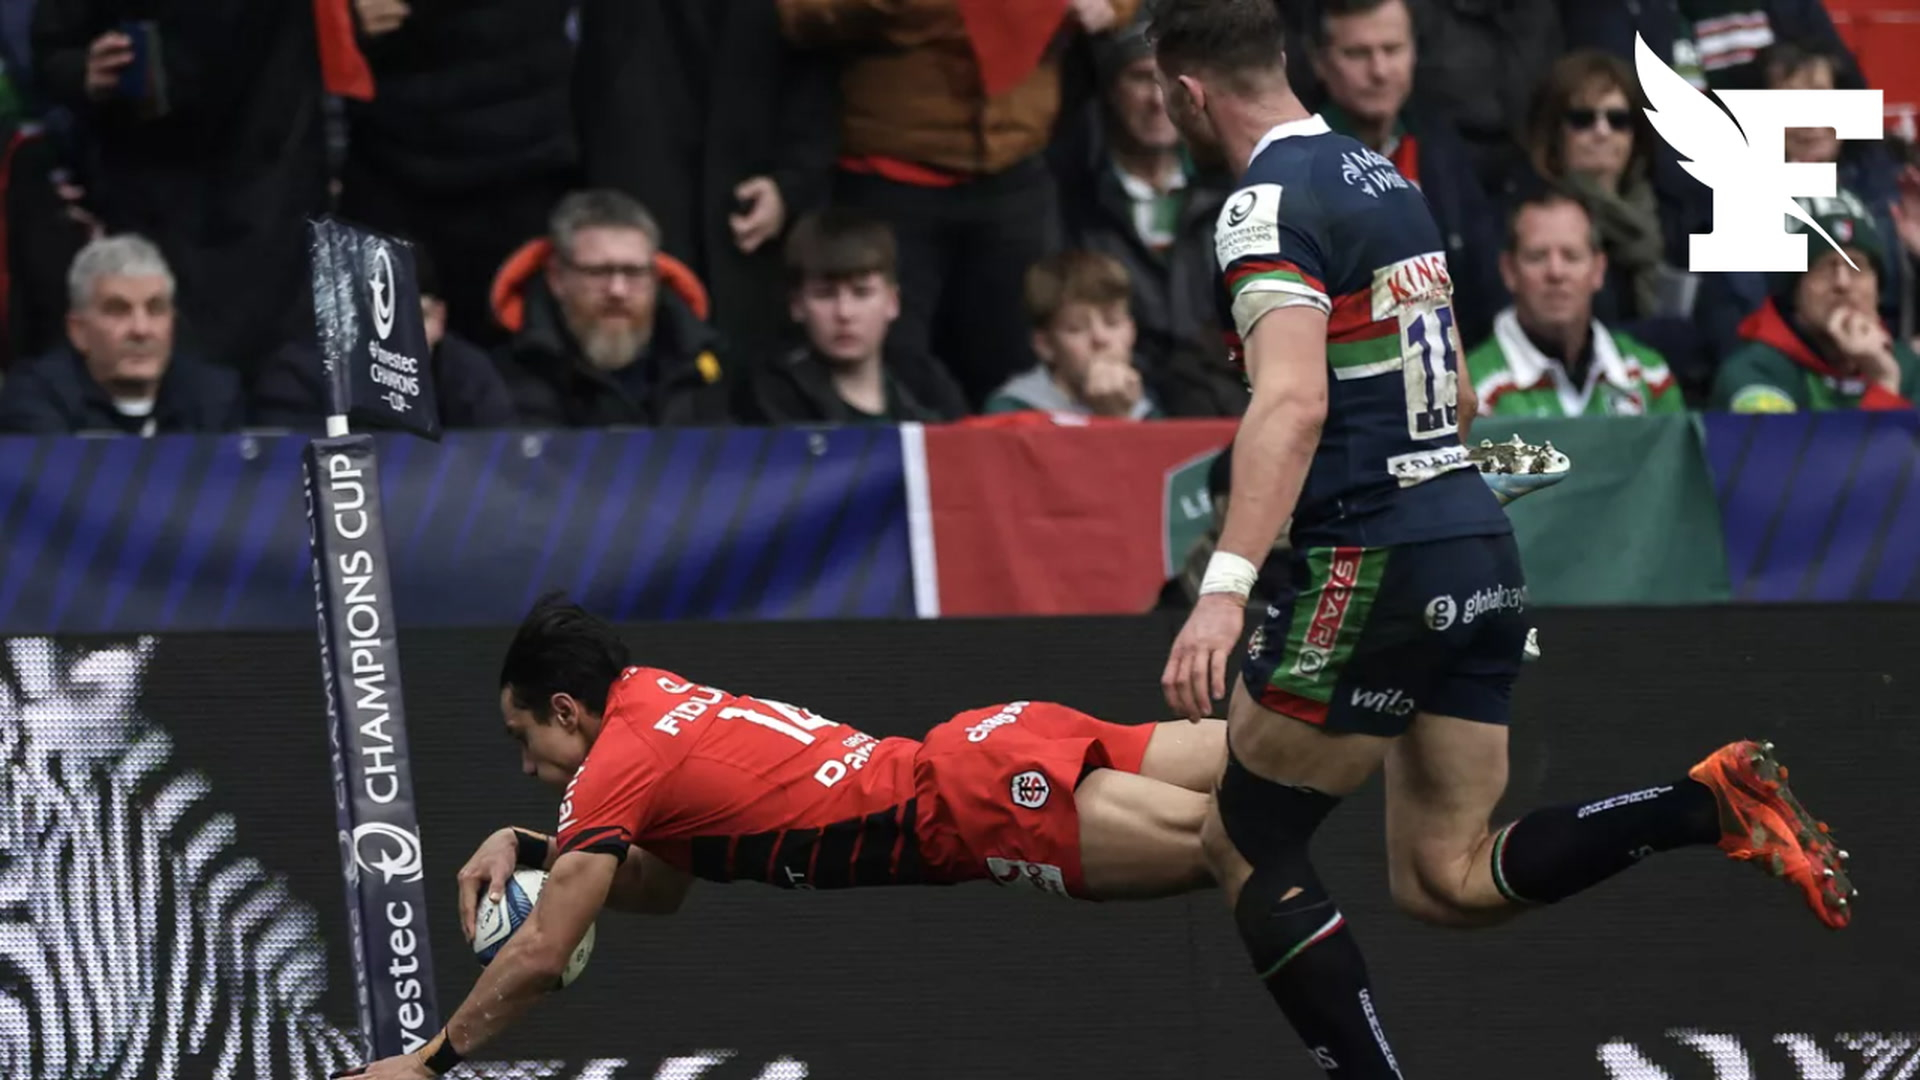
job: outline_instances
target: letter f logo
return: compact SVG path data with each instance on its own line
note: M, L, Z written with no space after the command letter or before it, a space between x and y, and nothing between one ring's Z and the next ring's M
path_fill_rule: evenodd
M1645 114L1657 133L1683 157L1682 167L1713 191L1713 232L1691 235L1689 269L1698 272L1749 271L1805 271L1808 263L1806 235L1786 232L1783 214L1802 221L1844 257L1838 243L1794 201L1795 197L1835 197L1836 171L1833 163L1786 163L1784 133L1788 127L1831 127L1841 139L1879 139L1883 132L1883 93L1877 90L1772 90L1714 91L1728 112L1723 112L1670 68L1636 35L1636 71L1650 105Z

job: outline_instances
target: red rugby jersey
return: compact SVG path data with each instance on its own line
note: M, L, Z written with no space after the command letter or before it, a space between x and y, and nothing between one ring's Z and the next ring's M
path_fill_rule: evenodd
M784 888L826 888L911 883L920 880L914 774L915 739L879 739L786 703L730 694L658 669L628 667L610 690L602 731L563 796L556 840L561 851L603 851L622 856L633 844L702 879L763 881Z

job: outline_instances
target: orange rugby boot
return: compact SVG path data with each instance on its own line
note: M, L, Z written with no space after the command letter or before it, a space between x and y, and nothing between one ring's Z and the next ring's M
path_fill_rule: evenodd
M1815 914L1831 929L1844 929L1852 919L1851 902L1857 895L1844 868L1849 854L1835 847L1826 824L1813 819L1787 786L1788 770L1775 758L1771 742L1740 741L1723 746L1691 769L1688 775L1713 791L1719 806L1722 836L1718 846L1734 859L1755 862L1771 874L1797 885Z

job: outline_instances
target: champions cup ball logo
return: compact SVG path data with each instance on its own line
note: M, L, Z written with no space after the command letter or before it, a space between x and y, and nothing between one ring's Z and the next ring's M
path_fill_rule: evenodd
M1803 223L1854 265L1836 240L1794 200L1799 197L1834 197L1837 188L1834 163L1788 163L1785 159L1785 130L1794 127L1833 128L1840 139L1879 139L1883 130L1883 93L1876 90L1764 90L1714 91L1725 112L1671 69L1636 35L1636 71L1649 105L1645 114L1653 129L1680 154L1682 167L1713 191L1713 232L1691 235L1689 269L1698 272L1804 272L1808 264L1808 236L1786 231L1786 216Z
M1256 192L1250 190L1241 193L1228 207L1226 223L1228 227L1234 227L1243 224L1252 213L1259 199Z
M377 335L383 342L389 338L394 327L396 311L396 289L395 273L388 248L383 244L375 245L369 275L369 284L372 296L372 314Z
M364 872L381 874L385 883L400 880L410 882L421 880L423 868L422 854L418 837L410 831L384 822L368 822L358 826L353 830L352 845L354 863ZM370 838L379 842L370 845L374 857L368 857Z

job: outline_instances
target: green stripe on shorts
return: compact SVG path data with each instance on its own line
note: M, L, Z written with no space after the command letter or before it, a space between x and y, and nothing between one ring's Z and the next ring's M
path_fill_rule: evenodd
M1390 554L1390 548L1336 548L1318 547L1307 550L1308 585L1296 598L1284 651L1269 680L1269 685L1287 693L1324 704L1330 703L1333 690L1363 631Z

